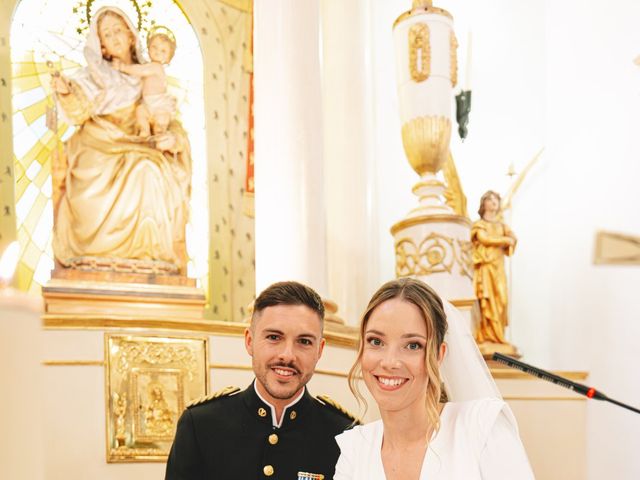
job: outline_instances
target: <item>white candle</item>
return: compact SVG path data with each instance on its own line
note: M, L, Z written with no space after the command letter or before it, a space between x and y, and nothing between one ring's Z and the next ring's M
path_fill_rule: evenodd
M472 62L472 34L471 30L468 31L467 48L467 59L465 73L465 79L464 90L469 91L471 90L471 84Z

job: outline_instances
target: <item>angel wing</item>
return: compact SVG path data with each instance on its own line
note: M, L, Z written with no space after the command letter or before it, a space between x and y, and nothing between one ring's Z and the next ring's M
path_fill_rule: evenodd
M512 205L512 201L513 197L522 184L527 175L539 159L544 151L544 146L538 152L529 162L510 187L508 192L505 196L503 201L501 205L500 213L500 217L502 217L503 213L510 209Z
M446 185L446 189L444 194L446 203L454 210L456 214L463 216L468 218L467 207L467 200L462 188L461 182L451 153L449 150L447 160L443 167L443 173Z

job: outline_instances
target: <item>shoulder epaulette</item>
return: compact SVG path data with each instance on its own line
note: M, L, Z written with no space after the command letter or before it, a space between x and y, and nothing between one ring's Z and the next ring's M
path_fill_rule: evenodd
M199 398L188 403L186 407L188 408L205 403L212 400L232 395L240 391L241 389L237 387L233 386L227 386L222 389Z
M319 395L315 397L325 406L330 408L338 412L350 420L355 422L360 423L359 419L346 409L334 400L329 397L330 396L324 395Z

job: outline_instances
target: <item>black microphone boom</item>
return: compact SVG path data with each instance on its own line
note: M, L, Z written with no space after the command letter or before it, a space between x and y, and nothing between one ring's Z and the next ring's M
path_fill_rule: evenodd
M590 398L607 401L640 414L640 409L631 406L615 400L608 397L603 393L591 387L575 382L525 363L508 356L498 353L493 353L493 360L503 364L511 368L517 369L523 372L553 383L560 386L564 387Z

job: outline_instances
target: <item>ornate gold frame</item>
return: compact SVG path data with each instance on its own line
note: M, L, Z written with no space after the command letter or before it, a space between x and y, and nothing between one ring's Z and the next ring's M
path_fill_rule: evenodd
M178 418L190 400L203 396L208 390L209 369L208 358L209 341L206 337L170 336L135 334L107 334L105 336L105 396L106 418L106 448L107 462L166 461L173 439Z

